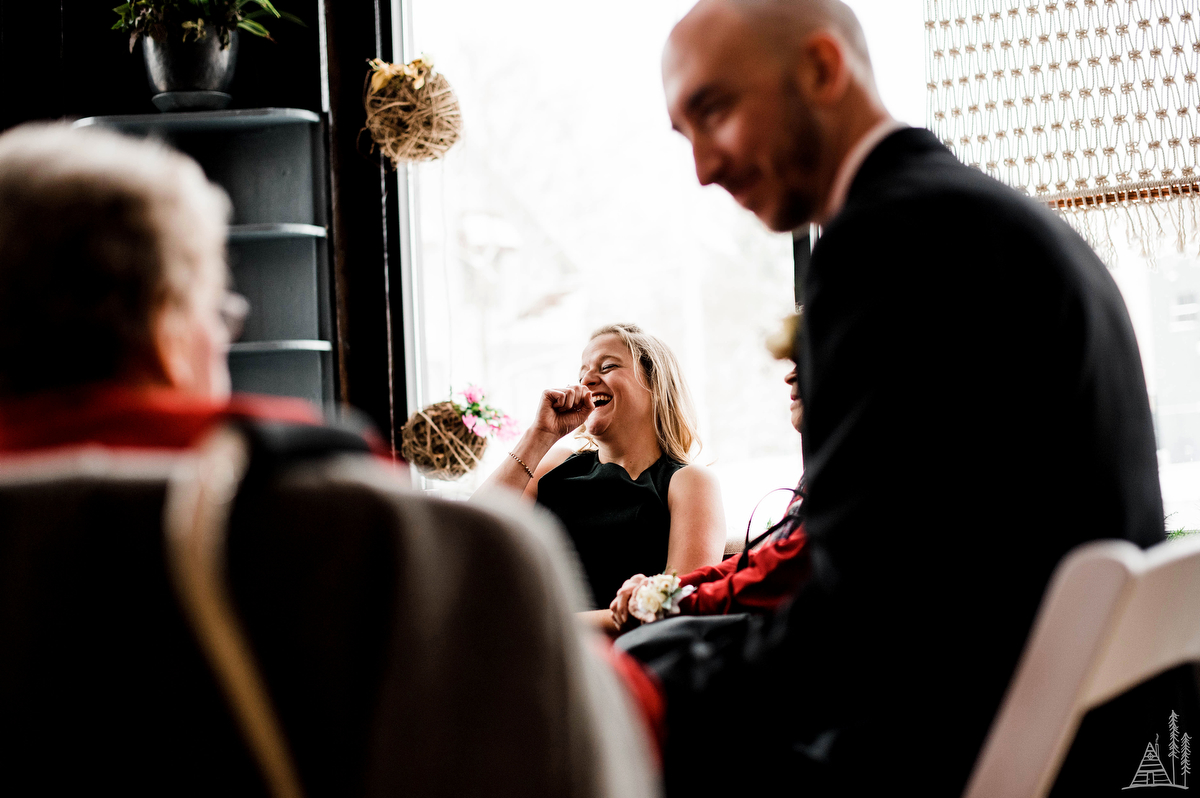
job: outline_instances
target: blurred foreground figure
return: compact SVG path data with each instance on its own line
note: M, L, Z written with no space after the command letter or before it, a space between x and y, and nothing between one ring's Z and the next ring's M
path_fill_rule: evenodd
M32 794L213 795L653 796L644 730L631 719L620 686L580 638L571 612L583 608L582 587L569 577L557 530L527 511L431 501L404 490L398 473L372 456L362 436L324 425L305 403L263 397L230 399L226 354L244 305L228 292L224 250L228 201L192 161L163 147L107 133L47 125L19 128L0 136L0 760L5 781Z
M804 285L805 313L796 355L805 418L803 443L808 493L804 508L813 575L789 607L741 639L693 649L664 675L668 696L667 792L677 795L721 794L744 777L735 766L714 777L706 762L753 762L745 778L807 795L884 795L906 787L927 796L959 796L1012 674L1052 570L1068 550L1088 540L1120 537L1147 547L1165 537L1152 420L1134 333L1117 287L1088 245L1049 210L958 162L930 132L896 124L879 100L861 28L850 9L836 0L702 0L673 31L663 56L664 87L672 123L692 144L699 182L720 185L773 230L786 231L814 221L824 226ZM1194 708L1194 685L1098 710L1079 733L1095 754L1084 768L1073 751L1063 776L1108 794L1128 785L1141 755L1170 712Z

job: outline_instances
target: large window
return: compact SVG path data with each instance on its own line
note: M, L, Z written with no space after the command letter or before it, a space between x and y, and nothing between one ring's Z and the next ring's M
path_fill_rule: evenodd
M665 339L680 359L700 411L704 448L699 461L712 465L721 481L731 535L743 530L757 501L770 488L794 485L802 469L799 437L788 425L787 363L772 361L762 342L794 305L791 237L770 233L719 188L698 186L688 143L670 129L662 93L659 59L668 33L693 0L618 0L600 5L549 0L412 0L415 49L430 54L461 97L465 137L444 160L417 168L419 287L424 334L421 403L434 402L472 382L483 386L499 406L528 424L542 390L576 380L580 353L591 331L607 322L635 322ZM888 53L897 51L891 28L899 18L911 34L908 76L886 69L884 91L901 98L907 120L920 124L924 114L920 5L876 0L866 21ZM504 456L505 446L493 442L481 468L456 483L428 483L447 495L468 495ZM781 493L763 503L754 526L778 517L788 497Z
M786 364L770 360L762 341L793 304L791 239L770 233L718 188L698 186L687 141L670 130L662 95L659 62L665 37L693 0L618 0L600 5L549 0L412 0L415 46L431 55L459 92L464 116L464 138L445 159L416 169L419 229L418 282L424 333L422 404L437 401L469 383L481 384L502 408L528 423L542 389L574 381L586 336L600 324L630 320L665 338L681 360L700 410L705 448L699 461L711 464L721 479L731 535L743 531L754 505L769 488L793 485L802 469L798 439L787 423ZM1125 296L1141 344L1159 441L1162 484L1170 528L1200 528L1200 334L1197 323L1200 274L1194 243L1183 256L1164 241L1151 268L1134 246L1118 252L1114 275ZM916 0L851 0L866 30L881 94L895 117L924 125L926 113L922 4ZM468 495L504 456L505 446L493 444L481 468L458 483L429 483L447 495ZM787 495L779 494L760 508L755 527L781 511Z
M1151 245L1152 262L1142 255L1140 243L1128 241L1121 219L1113 228L1113 237L1120 245L1113 274L1121 288L1136 331L1155 420L1161 486L1168 529L1200 529L1200 330L1197 321L1197 298L1200 294L1200 259L1195 242L1188 245L1187 251L1180 254L1170 236Z

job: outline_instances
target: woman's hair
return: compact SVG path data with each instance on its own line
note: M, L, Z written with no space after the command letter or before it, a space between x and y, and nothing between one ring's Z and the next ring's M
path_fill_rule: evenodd
M153 353L153 319L166 302L186 302L204 263L223 263L230 203L222 190L210 183L196 162L164 145L94 128L74 129L64 124L29 124L0 135L0 396L14 396L119 378L133 359Z
M695 409L676 357L664 342L633 324L611 324L596 330L591 336L589 341L608 334L616 335L625 343L639 367L636 372L638 382L650 391L657 441L662 452L673 460L685 463L690 462L694 451L701 448ZM596 443L581 425L575 436L586 441L581 450L596 449Z
M796 346L802 319L802 309L795 312L782 319L777 330L769 335L766 340L766 347L769 353L777 360L794 359Z

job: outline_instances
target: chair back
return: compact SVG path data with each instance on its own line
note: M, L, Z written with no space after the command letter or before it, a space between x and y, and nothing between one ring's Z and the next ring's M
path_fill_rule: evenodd
M0 457L0 770L13 783L35 783L43 794L89 794L99 785L120 785L121 794L288 796L342 794L426 796L524 794L556 798L651 798L656 794L647 736L630 711L629 697L580 631L573 610L583 607L583 592L560 532L547 517L499 496L485 505L429 499L406 489L391 468L359 453L330 452L304 430L268 444L269 429L258 429L262 448L249 457L227 430L186 452L159 453L87 448Z
M1145 552L1126 540L1099 541L1078 547L1063 559L1051 580L1020 663L972 773L964 798L1043 798L1051 787L1082 719L1089 710L1121 694L1149 678L1184 663L1200 661L1200 536L1161 543Z

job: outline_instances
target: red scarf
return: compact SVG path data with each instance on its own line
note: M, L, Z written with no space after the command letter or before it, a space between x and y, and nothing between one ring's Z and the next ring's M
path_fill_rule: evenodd
M318 425L323 421L312 404L298 399L251 395L236 395L225 403L194 396L170 388L153 386L137 387L114 384L102 384L52 392L0 402L0 454L85 445L143 449L180 449L192 447L211 429L230 418L238 417Z

